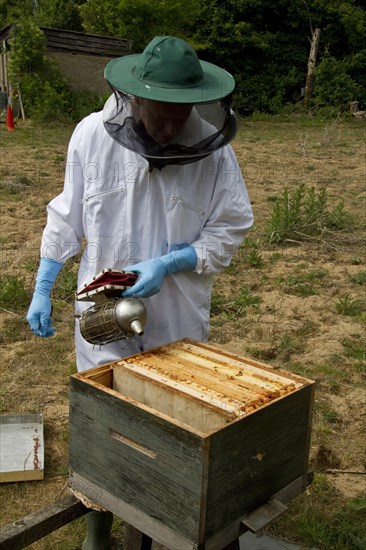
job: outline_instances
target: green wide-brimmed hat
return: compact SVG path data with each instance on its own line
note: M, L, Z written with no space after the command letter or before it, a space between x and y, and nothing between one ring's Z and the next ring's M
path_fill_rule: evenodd
M190 44L178 38L170 36L154 37L141 54L124 56L110 61L105 68L105 78L112 87L120 91L136 96L158 101L176 103L202 103L219 100L230 94L235 86L234 78L228 72L213 64L198 59L197 54Z

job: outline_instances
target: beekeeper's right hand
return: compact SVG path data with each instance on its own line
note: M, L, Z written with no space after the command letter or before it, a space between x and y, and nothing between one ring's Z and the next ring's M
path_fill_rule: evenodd
M197 253L192 245L188 246L183 245L180 249L171 251L167 254L155 259L147 260L125 268L125 271L137 272L140 275L135 284L122 293L122 297L134 297L145 298L150 297L159 292L164 280L167 275L171 275L183 271L191 271L195 269L197 262Z
M55 260L43 257L41 259L39 268L37 274L36 283L32 300L26 318L29 325L33 333L39 336L46 337L51 336L55 333L55 328L52 324L51 313L52 307L50 297L51 290L57 276L64 264Z

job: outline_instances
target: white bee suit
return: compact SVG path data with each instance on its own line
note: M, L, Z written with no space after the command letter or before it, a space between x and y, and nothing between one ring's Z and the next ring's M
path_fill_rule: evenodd
M76 343L77 365L79 371L185 337L207 340L209 325L210 297L213 275L229 264L233 254L242 241L253 220L250 203L237 161L229 144L201 160L183 165L172 165L149 171L149 164L143 157L123 147L111 138L103 126L103 116L100 112L91 114L77 126L70 141L63 192L51 201L47 208L48 218L42 240L41 255L63 262L83 249L78 276L78 288L90 282L92 278L106 268L122 269L133 264L163 255L178 247L193 244L199 259L195 272L182 272L167 277L159 293L143 300L147 310L147 321L144 335L128 341L119 341L100 347L90 345L81 336L76 325ZM93 303L76 302L77 315Z

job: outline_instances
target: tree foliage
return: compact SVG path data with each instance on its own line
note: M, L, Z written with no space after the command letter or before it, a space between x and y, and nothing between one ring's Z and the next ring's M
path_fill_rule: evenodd
M316 73L314 92L314 105L331 105L340 108L347 108L350 101L357 100L366 108L366 13L363 0L330 0L326 2L319 0L313 0L314 19L322 31L320 58Z
M0 0L0 27L9 23L14 24L27 17L31 18L36 25L79 31L83 31L82 21L79 7L88 0Z
M37 0L0 0L0 14L5 22L15 22L26 14L34 24L84 31L91 33L132 39L134 51L140 52L154 36L170 34L186 39L196 48L200 57L224 67L234 75L238 85L233 97L235 107L241 114L256 111L279 112L285 105L301 102L301 91L305 84L310 43L313 30L318 27L322 30L314 86L313 107L330 105L338 109L347 109L350 100L359 100L361 108L366 108L366 12L363 0L276 0L139 0Z
M36 18L38 25L76 31L83 31L82 18L80 12L80 8L87 0L42 0L40 3L39 0L37 2L37 6Z
M227 68L236 78L238 85L235 101L237 109L251 111L256 110L277 111L285 102L298 100L306 68L307 56L307 18L304 5L298 0L290 3L284 0L279 0L275 3L264 0L228 0L224 2L209 0L201 19L210 22L201 28L208 46L203 55L210 61L217 62Z
M142 50L153 37L159 35L174 35L182 38L191 39L193 34L194 23L201 11L204 4L203 0L153 0L103 0L89 0L80 7L84 27L87 32L133 39L134 50L138 52Z
M327 53L323 57L316 70L316 83L314 99L319 106L331 105L336 107L344 104L348 104L355 98L363 97L364 91L361 84L351 76L352 72L351 60L349 57L339 60ZM366 60L366 49L363 54L363 65L365 68Z
M321 28L322 32L319 59L320 63L331 55L341 64L347 90L343 98L341 91L342 87L339 78L337 85L340 89L337 96L329 97L330 104L344 108L352 94L357 94L354 98L366 103L366 92L365 83L366 67L363 62L366 45L365 12L355 0L293 0L289 2L285 0L227 0L223 2L216 0L208 0L196 31L207 46L202 54L207 59L222 65L235 75L238 85L235 97L236 108L243 112L256 110L274 112L282 109L284 105L300 100L301 90L305 83L309 50L309 40L315 27ZM319 75L320 89L315 81L315 101L327 102L326 91ZM337 75L328 75L329 91L331 90L331 82ZM324 74L321 69L318 74Z

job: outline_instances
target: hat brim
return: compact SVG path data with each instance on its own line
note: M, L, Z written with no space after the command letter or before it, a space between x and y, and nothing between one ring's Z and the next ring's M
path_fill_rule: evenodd
M145 82L135 77L134 72L141 54L123 56L112 60L106 65L105 72L105 78L113 88L131 95L153 100L172 103L203 103L220 100L229 95L235 89L235 81L231 74L217 66L211 63L200 60L204 76L199 85L188 87L161 86Z

